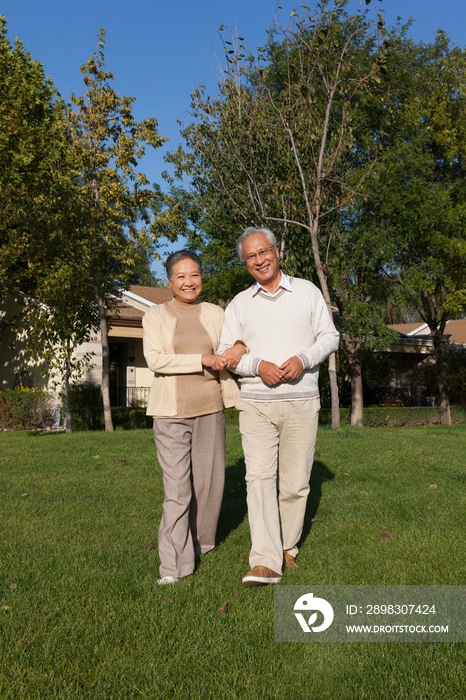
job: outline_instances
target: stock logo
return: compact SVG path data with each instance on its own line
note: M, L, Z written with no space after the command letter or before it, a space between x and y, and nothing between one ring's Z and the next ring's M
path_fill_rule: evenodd
M307 593L299 598L294 605L294 611L303 611L311 613L306 622L305 616L300 612L295 612L295 616L304 632L321 632L329 628L333 621L334 615L332 606L324 598L314 598L313 593ZM313 626L318 617L318 612L322 613L323 617L322 623L317 626Z

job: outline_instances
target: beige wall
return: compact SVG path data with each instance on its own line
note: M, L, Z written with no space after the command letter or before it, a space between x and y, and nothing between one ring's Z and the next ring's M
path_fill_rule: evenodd
M11 389L20 382L27 386L42 387L51 389L50 382L40 373L40 364L26 348L26 331L17 334L16 328L10 325L22 308L21 297L12 295L0 298L0 388L7 388Z

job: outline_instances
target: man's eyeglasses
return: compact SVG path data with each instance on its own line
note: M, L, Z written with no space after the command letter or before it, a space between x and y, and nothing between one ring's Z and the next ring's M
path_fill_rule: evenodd
M265 257L275 249L274 246L269 246L271 247L264 248L260 250L256 253L249 254L244 257L244 260L246 264L251 263L255 261L257 257L261 258Z

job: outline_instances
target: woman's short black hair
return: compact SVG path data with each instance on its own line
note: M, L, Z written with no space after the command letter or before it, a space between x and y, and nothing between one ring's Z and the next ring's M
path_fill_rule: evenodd
M200 272L202 275L202 265L201 261L199 257L195 252L188 250L179 250L181 251L176 251L169 255L165 262L165 266L166 270L167 278L170 279L172 275L174 265L184 259L190 259L197 263Z

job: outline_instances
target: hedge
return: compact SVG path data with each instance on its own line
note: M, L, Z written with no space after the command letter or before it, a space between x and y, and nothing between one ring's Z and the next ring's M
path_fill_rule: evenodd
M422 426L440 424L440 406L430 406L428 407L368 407L363 409L364 423L364 427L373 427ZM466 406L451 406L451 411L452 423L466 423ZM319 423L322 425L331 426L331 409L321 409ZM340 422L342 426L350 426L350 408L340 408Z
M437 405L433 407L370 407L364 408L364 426L371 427L422 426L440 424L440 409ZM152 428L152 418L145 415L145 408L121 408L112 408L112 417L115 428L128 430L139 428ZM96 430L104 429L104 423L103 412L101 408L86 408L86 421L82 416L77 427L76 416L72 416L75 422L73 430ZM451 406L452 423L466 423L466 406ZM225 411L227 425L238 425L238 412L233 408ZM319 424L325 426L331 426L331 409L321 409ZM350 408L340 408L340 426L350 426Z
M0 428L7 429L32 429L43 426L45 423L51 424L53 411L53 400L51 396L42 389L19 386L14 389L4 389L0 391Z

